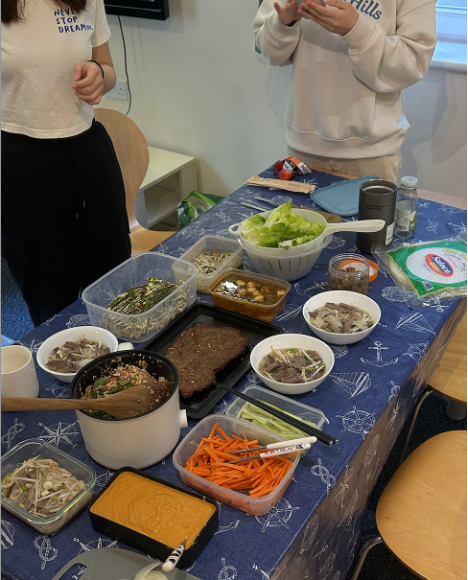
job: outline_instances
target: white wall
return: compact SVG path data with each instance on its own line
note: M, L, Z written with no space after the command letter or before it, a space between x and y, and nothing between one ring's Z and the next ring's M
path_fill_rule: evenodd
M417 175L422 189L465 197L467 194L467 73L452 72L441 69L431 68L423 80L405 91L405 99L407 114L411 127L401 149L403 158L402 175Z
M196 156L198 160L199 190L227 196L249 178L286 155L283 122L290 69L267 66L262 56L255 52L252 25L259 0L169 0L170 18L166 21L121 17L127 48L128 69L133 100L129 116L140 126L150 145ZM420 84L408 90L407 99L408 116L413 127L403 147L404 173L418 176L421 188L464 196L466 192L466 76L434 69ZM125 79L123 44L117 16L108 15L112 34L110 45L118 78ZM127 112L128 102L104 97L101 105Z

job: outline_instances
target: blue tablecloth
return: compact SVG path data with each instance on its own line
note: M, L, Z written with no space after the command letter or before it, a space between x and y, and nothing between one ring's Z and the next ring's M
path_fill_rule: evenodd
M368 338L351 347L333 347L337 361L332 373L316 391L294 398L324 411L327 418L326 431L339 437L339 444L330 448L318 442L297 467L293 481L278 504L264 517L254 517L225 505L221 509L219 530L190 571L204 580L292 580L306 578L313 580L343 580L353 560L369 494L403 425L422 392L424 383L442 354L465 307L465 302L459 299L419 310L409 310L391 279L381 272L376 281L370 284L369 295L381 305L382 317L378 326ZM1 541L2 555L2 577L6 580L49 580L67 562L83 551L104 546L125 546L95 532L85 510L62 532L49 537L40 534L3 510ZM27 438L40 437L93 467L97 475L97 491L105 484L113 473L92 461L85 451L75 412L4 413L2 419L2 452ZM240 205L241 201L253 201L253 195L269 196L275 201L285 201L290 198L296 203L314 207L309 197L244 185L218 205L157 247L157 251L177 257L206 233L229 237L227 227L256 212ZM335 235L310 274L294 283L285 308L274 322L290 332L309 333L301 313L302 305L311 296L327 288L327 262L337 253L355 250L355 233ZM466 231L466 211L420 199L416 238L421 240L440 239ZM84 303L77 301L19 341L35 353L43 340L63 328L89 324ZM69 397L69 387L37 368L42 397ZM171 482L182 485L170 456L146 471ZM300 179L323 187L342 179L335 176L314 172ZM239 385L240 389L258 380L252 371ZM234 396L228 395L214 410L223 412ZM81 570L75 570L64 578L78 578ZM244 269L254 268L245 255ZM273 176L271 167L261 175ZM207 295L199 295L199 300L210 301Z

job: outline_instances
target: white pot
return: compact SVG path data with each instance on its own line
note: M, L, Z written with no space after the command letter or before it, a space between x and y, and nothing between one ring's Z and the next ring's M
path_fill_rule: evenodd
M152 465L165 458L175 447L179 439L181 426L186 426L185 411L180 411L177 371L170 361L151 352L137 350L118 353L114 357L118 356L121 364L134 363L138 357L151 362L147 371L154 375L165 374L157 372L150 366L155 363L164 369L166 378L174 381L174 388L170 397L159 408L139 417L121 420L107 420L90 416L82 411L76 411L87 453L97 462L110 469L115 470L125 466L141 469ZM101 376L100 369L112 365L112 355L105 355L94 365L89 365L77 374L71 388L71 396L77 398L92 381Z

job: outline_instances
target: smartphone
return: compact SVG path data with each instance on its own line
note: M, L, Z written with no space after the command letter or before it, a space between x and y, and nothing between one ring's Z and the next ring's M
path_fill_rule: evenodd
M320 5L325 7L326 5L325 0L312 0L316 3Z

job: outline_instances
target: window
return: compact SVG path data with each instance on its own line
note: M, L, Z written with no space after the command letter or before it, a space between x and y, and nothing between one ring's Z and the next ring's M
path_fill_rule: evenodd
M438 0L436 4L437 18L437 28L439 41L446 42L466 43L467 37L467 0Z

